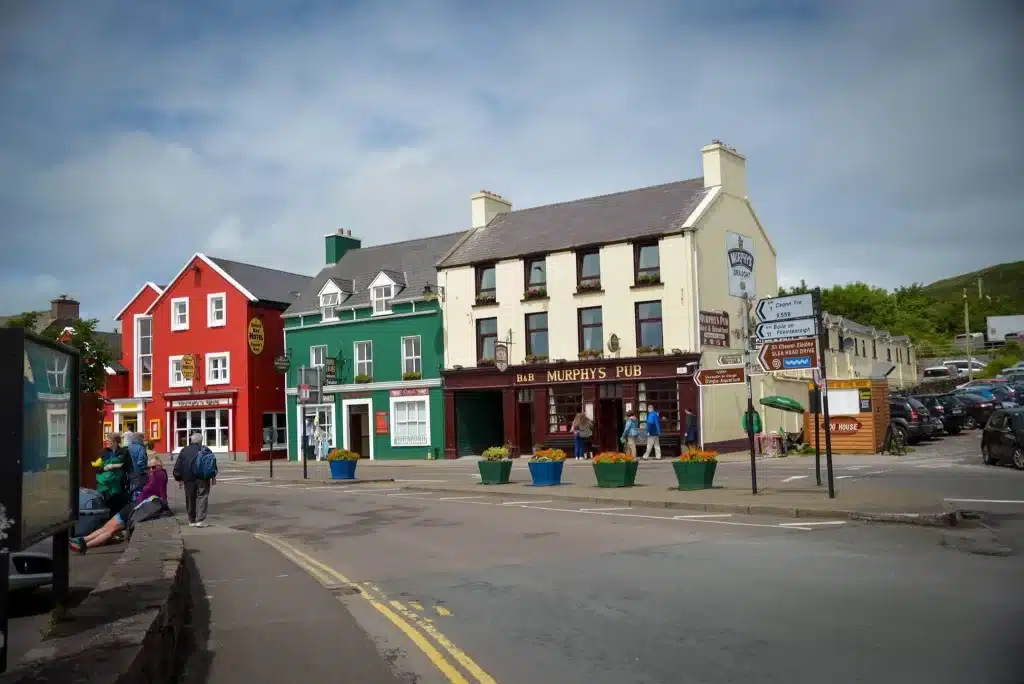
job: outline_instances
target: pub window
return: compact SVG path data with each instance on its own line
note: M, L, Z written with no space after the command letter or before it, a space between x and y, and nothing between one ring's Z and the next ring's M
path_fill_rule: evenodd
M486 318L484 319L478 319L476 323L477 349L477 356L478 360L493 360L497 338L497 318Z
M534 390L530 389L519 389L518 392L518 403L526 403L533 404L535 400L535 394Z
M535 360L548 358L548 314L544 312L528 314L525 316L526 328L526 353L528 357L535 357Z
M584 291L600 289L601 285L600 252L596 249L577 252L577 264L578 290Z
M569 386L554 386L549 392L549 433L555 433L568 434L574 419L576 415L582 412L583 405L581 385L571 385Z
M656 283L660 282L660 264L659 247L657 242L634 244L634 269L635 283L639 285Z
M624 395L623 385L620 383L603 383L599 385L599 397L602 399L621 399Z
M476 266L476 296L477 300L481 300L496 301L496 280L495 265L490 265Z
M543 257L533 257L524 260L525 270L525 281L527 290L534 288L539 289L546 288L546 259Z
M639 302L635 304L636 330L636 336L638 351L656 351L661 349L663 345L662 304L659 300L651 302Z
M638 384L638 419L641 426L646 425L647 409L650 404L654 404L660 413L662 430L668 432L679 431L679 406L678 387L675 380L662 380L660 381L646 381Z
M603 320L601 307L590 307L578 309L578 332L580 353L588 352L600 354L603 349Z

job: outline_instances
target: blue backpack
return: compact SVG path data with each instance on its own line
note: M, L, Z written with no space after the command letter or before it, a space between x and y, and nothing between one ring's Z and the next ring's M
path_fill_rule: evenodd
M209 480L215 478L218 472L216 456L208 447L204 447L195 460L193 464L193 473L196 478L202 480Z

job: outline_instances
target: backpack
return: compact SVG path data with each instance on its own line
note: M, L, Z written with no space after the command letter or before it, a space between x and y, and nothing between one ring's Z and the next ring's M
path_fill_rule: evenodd
M216 456L208 447L204 447L197 456L193 464L193 475L200 480L209 480L216 477L218 470Z

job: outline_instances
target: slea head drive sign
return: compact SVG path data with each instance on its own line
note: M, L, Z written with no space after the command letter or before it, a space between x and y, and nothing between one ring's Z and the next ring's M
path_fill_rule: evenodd
M728 273L729 295L737 297L756 297L756 292L754 270L755 259L753 239L737 233L726 232L726 242Z

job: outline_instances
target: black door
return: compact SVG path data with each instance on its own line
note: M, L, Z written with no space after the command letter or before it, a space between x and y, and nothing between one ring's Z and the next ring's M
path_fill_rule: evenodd
M519 433L518 437L520 453L524 455L533 453L535 441L535 409L533 403L518 403L518 427Z

